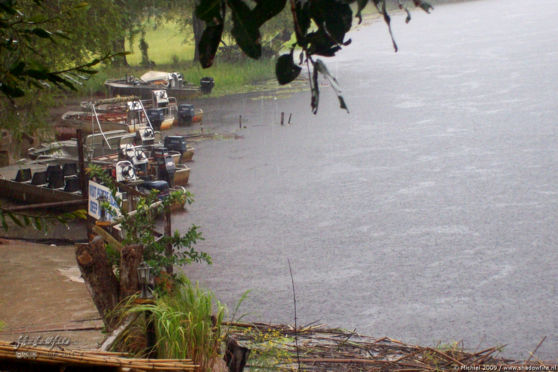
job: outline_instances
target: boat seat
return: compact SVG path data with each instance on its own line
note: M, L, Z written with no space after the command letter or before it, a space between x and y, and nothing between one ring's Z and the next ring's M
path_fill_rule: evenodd
M25 168L27 169L19 169L16 176L15 181L18 182L27 182L31 180L31 169L29 168Z
M53 173L58 173L62 171L60 165L49 165L47 168L46 172L47 176L47 182L50 182L50 180L52 176Z
M39 172L35 172L33 175L31 182L31 184L36 185L43 185L47 183L47 173L46 171L43 171Z
M65 187L64 186L64 175L61 169L56 170L52 170L49 176L47 176L48 180L48 188L56 189Z
M81 188L79 178L76 176L72 176L74 177L70 177L66 178L65 184L64 191L69 192L73 192L80 191Z
M77 164L75 163L65 163L63 166L62 170L65 177L78 175L77 174Z

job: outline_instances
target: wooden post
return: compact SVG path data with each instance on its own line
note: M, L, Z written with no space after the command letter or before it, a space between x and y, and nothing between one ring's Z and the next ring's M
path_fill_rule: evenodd
M139 288L138 272L137 270L143 259L143 246L138 244L134 245L130 245L122 247L120 265L120 298L121 300L138 292Z
M224 359L230 372L242 372L245 366L249 356L250 352L248 348L241 346L232 336L227 336L226 341L226 349Z
M171 216L171 212L170 207L166 207L165 210L165 228L164 232L165 236L169 237L172 236ZM167 257L171 257L173 254L173 248L171 243L169 243L166 248L165 253ZM174 265L170 264L166 267L166 270L168 274L172 274L173 272L173 266Z
M80 187L83 199L88 200L88 176L86 175L84 154L82 130L78 128L76 131L76 136L78 155L79 179L80 183ZM95 219L87 215L87 239L91 241L92 235L92 229L95 223Z
M288 120L288 124L291 124L292 113L290 113L289 116Z
M78 158L80 177L80 183L82 194L82 198L87 199L88 197L88 178L85 171L85 164L83 144L82 130L77 128L76 132L77 140L78 154Z
M122 252L123 248L124 248L121 243L108 232L105 230L100 226L95 224L92 228L92 232L104 238L108 244L109 244L120 252Z
M156 359L158 355L157 350L157 340L155 326L153 319L152 311L145 311L146 323L146 342L148 350L147 358L152 359Z
M281 116L280 123L282 125L284 125L284 112L281 112Z
M106 255L104 240L99 236L93 239L91 243L87 244L76 244L76 255L77 263L88 290L98 311L102 318L107 329L110 330L116 325L116 319L108 316L119 302L119 284Z
M241 130L242 126L242 115L239 115L239 127Z

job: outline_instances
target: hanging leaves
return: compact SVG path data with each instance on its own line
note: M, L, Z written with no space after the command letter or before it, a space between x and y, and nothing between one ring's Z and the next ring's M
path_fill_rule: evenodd
M257 60L261 55L262 48L261 45L261 38L259 30L260 20L255 18L253 13L247 5L241 0L226 0L232 13L233 25L231 32L238 45L244 52L248 56Z
M226 12L225 4L220 0L209 0L207 1L202 1L196 6L195 13L197 17L206 22L206 27L201 36L198 46L200 62L203 68L209 68L212 64L221 40L224 28L224 23Z
M337 95L341 108L349 112L338 82L329 72L322 60L315 61L311 58L315 55L331 57L344 47L350 44L351 40L345 39L352 26L353 13L350 4L357 2L355 18L362 23L362 12L369 0L289 0L293 21L293 30L296 36L296 44L292 46L302 48L299 64L306 62L313 65L312 75L310 79L312 112L317 113L319 102L318 74L322 74L329 82ZM260 27L281 12L286 5L287 0L252 0L256 4L253 8L247 0L201 0L196 8L196 15L207 23L200 42L200 60L203 67L210 67L222 37L225 12L225 6L230 9L233 22L232 34L240 48L251 58L259 58L262 53ZM293 60L293 50L291 53L282 55L278 58L275 68L276 77L279 84L288 84L299 76L301 69ZM391 29L391 18L387 10L386 0L370 0L383 18L387 26L395 51L399 50ZM414 5L428 13L434 8L424 0L413 0ZM402 5L401 0L397 0L398 7L406 12L406 22L410 21L410 12Z
M307 43L306 39L306 35L311 24L310 11L309 13L310 2L295 1L295 5L294 12L291 8L293 14L293 18L296 36L298 45L304 48Z
M22 227L26 227L30 226L39 231L46 231L49 225L55 222L57 222L65 224L72 220L81 219L85 219L87 215L86 211L82 209L71 212L64 213L54 216L38 216L14 213L6 209L0 208L0 224L5 231L9 230L9 226L8 221L11 221L15 226Z
M278 14L282 11L286 4L286 0L256 0L257 5L252 11L252 16L258 23L258 27L262 26L266 22Z
M360 25L362 21L362 17L361 13L362 11L366 6L368 2L368 0L357 0L357 12L355 16L355 17L359 19L359 22L358 22Z
M344 2L336 0L314 0L310 2L309 10L311 18L312 18L319 29L323 30L328 37L336 44L343 44L345 34L350 30L352 23L352 11L349 5Z
M406 17L405 22L408 23L410 22L411 18L411 14L407 7L402 4L401 1L402 0L398 0L398 3L399 9L404 10L406 13Z
M324 75L330 84L330 85L336 94L338 98L340 104L340 108L345 109L349 114L349 110L346 104L342 95L341 89L338 82L335 77L331 75L325 64L318 58L315 63L315 67L317 71Z
M17 1L12 0L0 1L0 54L5 57L5 65L0 66L0 92L13 103L15 99L24 96L29 87L35 87L39 89L52 86L62 89L76 90L76 85L78 85L89 76L97 72L87 68L117 56L121 56L126 53L107 54L100 58L96 58L82 65L70 67L59 71L53 71L52 65L43 61L41 53L37 47L37 41L43 39L49 42L52 46L60 48L58 42L61 38L69 41L69 37L59 30L53 32L39 25L46 24L61 16L49 16L42 14L30 16L17 8ZM69 7L66 13L70 14L78 9L83 8L83 4L79 3ZM37 57L35 61L25 56L25 52L30 52ZM33 0L37 6L42 6L43 0Z
M319 95L318 74L318 69L314 66L311 83L311 106L313 114L317 114L319 103Z
M388 28L388 30L394 49L395 53L396 52L398 51L398 47L393 35L393 33L391 27L391 18L387 11L386 4L385 0L373 0L373 2L376 8L380 14L382 14L384 20Z
M421 0L413 0L414 3L416 7L419 7L423 9L426 13L430 13L431 12L429 11L434 9L433 6L426 2Z
M301 68L294 63L292 50L291 53L282 55L278 59L276 65L276 73L277 81L282 85L287 84L297 78L300 73Z
M223 23L222 6L223 5L221 0L205 0L201 1L196 5L195 12L196 17L206 22L209 26L213 26L217 24Z
M198 46L200 62L203 68L210 67L213 63L214 58L218 49L219 43L220 43L224 27L223 23L213 26L208 26L203 32Z

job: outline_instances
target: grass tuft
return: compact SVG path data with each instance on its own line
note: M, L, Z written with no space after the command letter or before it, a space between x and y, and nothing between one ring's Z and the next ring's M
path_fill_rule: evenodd
M217 300L212 292L201 289L197 283L193 284L188 280L184 278L179 286L170 294L157 297L154 304L137 305L126 309L125 316L137 313L146 313L151 314L151 320L154 324L157 338L157 354L159 359L178 359L191 358L195 364L200 364L200 371L210 371L213 362L218 356L222 337L221 326L226 308Z

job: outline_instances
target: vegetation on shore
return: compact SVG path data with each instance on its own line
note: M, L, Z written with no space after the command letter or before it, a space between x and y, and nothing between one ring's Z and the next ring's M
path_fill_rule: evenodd
M174 289L159 288L153 304L134 306L127 313L143 313L147 316L145 325L153 321L157 338L157 350L160 358L191 357L205 369L210 369L212 359L218 357L223 337L221 328L225 308L214 300L214 296L187 281L176 280ZM271 78L274 72L272 59L248 60L232 63L215 62L212 70L204 70L180 58L181 50L192 50L188 47L176 42L175 48L184 48L173 52L169 45L173 43L163 38L156 42L147 40L152 43L166 45L165 54L158 63L157 52L150 54L157 64L149 67L105 67L81 88L81 94L92 94L101 90L105 79L129 74L140 75L145 71L151 69L182 71L188 81L196 83L203 76L213 76L217 82L214 95L242 92L256 82ZM331 347L324 352L324 345L313 345L307 349L305 354L307 365L326 362L335 354L338 360L358 359L360 364L368 355L377 357L366 364L370 366L375 363L381 368L395 363L393 358L408 363L411 358L414 365L428 365L434 368L447 367L456 367L463 361L486 361L490 353L465 355L458 350L437 350L430 348L419 349L411 347L400 347L393 342L380 343L375 340L356 340L358 335L348 332L338 332L336 337L330 337ZM193 250L193 244L201 237L193 226L185 236L177 234L157 241L152 233L154 222L153 216L147 207L155 202L157 196L153 193L148 199L139 202L141 207L133 220L124 214L123 230L126 236L125 243L142 245L143 259L151 264L157 274L161 274L165 267L192 261L210 262L210 257ZM260 354L261 358L252 362L255 366L266 368L291 368L296 362L300 370L301 363L297 338L302 338L305 329L297 328L266 328L252 328L239 332L236 336L240 339L246 336L246 341L252 345L256 355ZM170 243L175 249L175 256L168 257L165 251ZM320 330L322 340L331 334L331 330ZM98 168L97 177L102 178L104 173ZM115 259L114 272L120 265ZM138 61L131 58L130 62L140 65ZM305 331L318 333L310 327ZM384 359L376 356L383 351ZM325 70L321 68L320 73L327 75ZM295 350L291 343L295 339Z
M159 359L191 359L200 366L200 371L210 371L213 363L220 354L222 338L222 324L226 309L215 297L213 293L203 289L183 277L178 280L172 292L168 293L159 292L152 303L123 307L123 316L128 316L136 314L145 315L145 319L138 316L134 330L138 330L144 335L150 322L153 326L157 341L152 351L147 344L135 342L137 336L134 331L126 333L119 341L120 347L125 346L124 350L129 351L132 345L140 346L134 351L140 355L149 355L155 351Z
M127 40L126 47L129 52L127 59L129 66L121 66L105 65L98 69L98 73L90 78L80 89L80 93L84 95L91 95L105 92L103 84L105 80L133 75L137 77L150 70L171 71L177 71L182 73L186 81L193 84L199 84L201 78L209 76L215 79L215 85L210 97L222 96L228 94L248 92L252 90L255 84L273 79L275 62L274 58L268 58L257 60L249 59L243 56L232 61L218 56L214 66L210 69L203 69L197 62L193 62L194 48L193 40L185 38L181 25L173 20L157 24L146 22L146 30L144 38L152 66L142 66L142 53L138 40L134 39Z
M216 63L214 67L208 70L202 68L197 64L190 62L181 62L174 64L158 64L151 68L141 67L142 66L119 67L105 66L95 75L80 88L80 94L86 96L94 95L105 92L104 81L108 79L125 77L127 75L133 75L137 77L150 70L173 71L182 72L186 81L198 85L201 78L209 76L214 78L216 84L209 97L216 97L229 94L249 92L254 89L254 85L272 79L274 75L274 59L256 60L245 60L233 63L224 61Z

